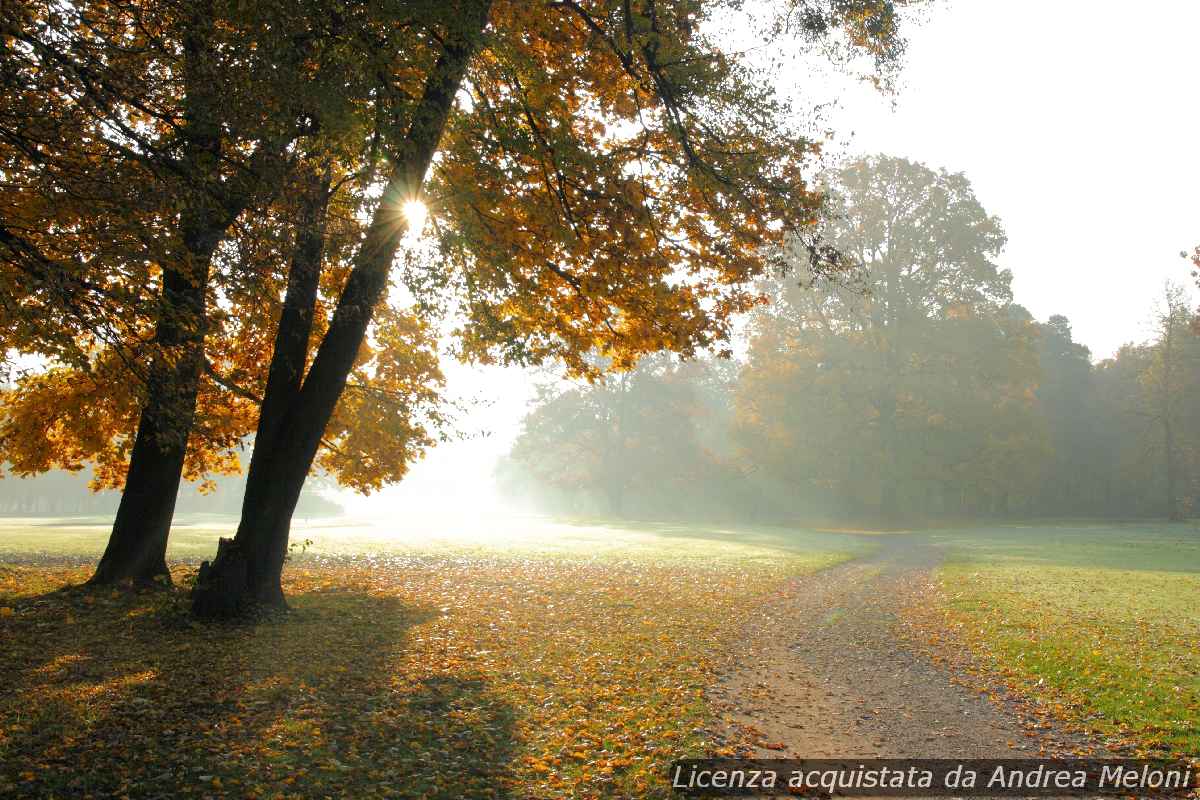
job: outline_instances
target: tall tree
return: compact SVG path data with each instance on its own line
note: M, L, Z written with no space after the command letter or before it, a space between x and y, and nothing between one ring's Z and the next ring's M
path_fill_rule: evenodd
M345 263L338 249L360 234L355 208L378 154L381 129L412 86L396 78L410 71L411 17L445 12L408 3L244 3L198 0L194 2L121 5L79 3L63 9L30 2L5 7L3 76L16 101L0 113L0 151L6 172L0 278L16 300L3 306L7 347L48 358L52 369L29 377L4 397L0 444L19 474L97 461L99 486L125 486L112 535L94 579L103 582L164 576L167 537L180 477L238 469L236 451L253 428L264 385L298 369L284 358L270 381L265 368L284 284L292 288L283 329L316 310L312 271L302 266L332 250L331 264ZM427 439L410 405L426 405L440 378L427 350L428 330L405 314L388 314L399 330L381 336L412 362L407 370L388 369L389 357L372 348L358 355L354 416L341 413L328 434L322 464L362 489L401 474L413 444ZM332 191L310 193L311 175L336 161L343 219L336 244L326 241L324 219ZM395 434L393 455L363 428ZM323 275L326 282L345 272L336 266ZM371 468L354 463L366 451ZM419 375L425 382L415 395L412 383Z
M1154 313L1157 338L1150 351L1150 362L1140 377L1145 392L1143 412L1158 430L1161 440L1160 448L1164 479L1164 513L1171 521L1183 519L1180 494L1185 475L1183 462L1186 437L1184 426L1187 401L1196 389L1196 379L1198 348L1194 346L1190 325L1192 317L1183 288L1169 283L1165 288L1159 309Z
M765 270L773 244L811 232L821 197L804 182L803 168L817 148L782 124L785 111L762 76L721 51L711 34L716 22L738 4L676 0L565 2L546 7L525 3L464 0L427 26L415 57L422 83L386 145L390 168L331 320L299 389L286 403L263 402L279 411L259 426L276 436L257 440L238 532L203 570L192 606L201 617L234 614L251 605L282 606L280 579L292 510L387 282L404 230L402 207L424 196L436 226L440 260L433 271L409 263L405 278L430 307L450 300L464 311L458 340L465 356L526 363L559 358L573 375L597 374L589 355L597 352L617 369L629 369L640 356L665 348L688 354L728 336L732 316L758 302L750 282ZM848 30L853 44L888 59L898 50L892 4L865 2L805 2L798 18L807 37L821 40L836 30Z
M1103 453L1097 442L1095 392L1090 352L1087 347L1074 340L1070 321L1062 315L1053 315L1044 323L1037 326L1037 348L1041 376L1037 389L1037 397L1048 431L1049 443L1053 450L1049 467L1044 474L1037 504L1039 513L1063 516L1086 514L1096 504L1097 466L1103 461Z
M1004 506L1011 491L996 479L1004 470L995 465L1035 444L1025 440L1018 417L1030 413L1037 371L1028 315L1011 305L1010 276L993 262L1005 239L998 221L981 208L965 178L897 158L875 157L850 164L832 176L828 240L861 265L855 285L818 279L776 286L776 303L760 315L750 361L739 389L739 410L746 444L766 455L777 474L794 484L821 485L840 493L838 508L873 507L884 520L895 521L904 509L946 504Z
M14 101L0 117L6 176L1 254L16 301L5 305L5 325L16 337L8 346L64 361L88 372L108 345L110 363L122 363L140 387L137 431L132 440L122 498L108 546L95 575L96 582L165 577L165 547L203 370L206 300L213 256L231 225L262 188L264 175L280 171L287 145L299 134L296 115L264 116L261 105L238 101L248 96L248 84L221 80L236 60L241 74L262 79L262 88L277 88L268 63L286 52L273 37L271 14L200 0L188 3L139 5L18 3L5 5L3 77ZM70 324L30 313L34 308L66 315Z

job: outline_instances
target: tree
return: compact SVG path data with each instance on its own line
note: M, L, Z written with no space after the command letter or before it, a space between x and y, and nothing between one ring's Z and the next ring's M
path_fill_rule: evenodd
M1099 447L1091 357L1088 348L1074 340L1070 321L1062 315L1054 315L1037 327L1037 347L1041 378L1037 390L1038 403L1044 417L1053 454L1042 481L1037 506L1039 513L1061 515L1079 515L1093 511L1099 498L1095 491L1099 478L1098 467L1103 461L1103 450Z
M4 228L0 235L0 277L15 299L2 308L7 347L49 359L51 369L30 376L4 395L0 445L18 475L94 462L97 487L125 487L112 535L95 577L98 582L164 577L167 535L181 474L193 479L240 469L237 452L255 427L275 325L288 275L317 275L328 284L344 276L344 249L360 235L355 169L368 175L378 157L382 120L395 113L407 87L393 81L410 69L412 3L353 6L318 1L309 3L154 3L129 6L83 3L62 9L32 3L6 6L4 78L16 101L0 115L0 154L4 159ZM437 415L423 414L440 382L428 328L405 313L384 314L376 341L398 346L394 355L370 346L357 354L354 386L326 432L321 466L357 488L370 489L403 473L408 460L430 440L422 421L437 424ZM288 310L307 304L309 327L326 324L310 279ZM330 263L324 273L296 265L324 258ZM330 210L339 218L329 231L325 221Z
M723 422L719 401L713 392L721 387L720 366L705 359L681 363L663 354L644 358L635 369L568 386L549 386L542 389L535 408L525 417L509 457L509 465L536 490L554 492L570 501L597 500L599 509L612 516L627 516L633 502L642 513L680 513L684 503L695 509L703 495L731 476L728 464L722 462L718 440Z
M239 529L201 573L192 607L201 617L234 614L252 605L282 606L281 575L291 513L387 282L404 231L402 207L425 196L434 223L440 258L434 270L409 263L407 281L429 308L453 300L464 312L458 340L466 357L527 363L558 359L575 375L597 374L589 355L597 352L617 369L628 369L643 355L665 348L689 355L728 336L731 318L759 300L751 286L784 236L811 233L821 197L804 182L802 169L817 148L781 125L784 109L758 74L720 51L707 32L725 4L660 0L534 5L479 0L457 4L444 18L418 21L423 35L412 57L421 81L387 143L390 166L327 329L300 386L283 387L285 402L265 396L260 420ZM896 51L893 7L888 2L812 3L799 16L806 36L822 39L833 29L849 31L854 44L886 58ZM827 269L828 253L813 245L814 270Z
M1161 454L1164 478L1164 511L1169 520L1176 521L1183 519L1180 494L1184 477L1183 452L1187 435L1184 431L1184 406L1196 388L1196 372L1198 351L1189 328L1192 318L1183 287L1171 284L1165 287L1161 304L1155 315L1157 339L1150 351L1150 361L1140 377L1144 393L1143 415L1157 427L1161 437Z
M212 260L232 224L264 191L264 183L284 169L285 151L303 130L294 106L264 114L269 105L249 101L255 92L282 90L277 75L307 53L275 7L201 2L144 5L15 3L5 6L3 75L9 103L0 117L0 146L6 175L0 257L14 301L4 306L8 347L47 357L83 373L102 372L100 382L137 382L137 431L127 449L128 469L110 541L93 580L150 579L166 576L165 545L200 389ZM220 80L234 71L246 81Z
M1200 284L1200 246L1197 246L1190 255L1186 251L1179 254L1183 257L1189 259L1193 268L1192 275L1193 280ZM1200 333L1200 312L1192 319L1192 325L1195 332Z
M982 505L1002 513L1014 491L1010 476L1037 474L1033 469L1009 470L1012 460L1037 461L1042 447L1033 418L1037 367L1029 315L1011 304L1010 275L992 261L1005 241L999 222L981 208L964 176L935 171L904 160L879 156L850 164L832 175L828 240L861 265L855 286L814 277L799 285L777 284L774 305L758 317L749 363L737 391L742 441L785 483L840 495L833 507L844 513L871 507L885 520L896 521L904 508L958 507L966 512Z
M242 279L223 278L221 300L209 317L205 368L183 474L191 480L201 480L202 491L215 486L214 474L239 472L244 439L254 432L260 403L271 378L266 365L295 366L269 359L276 320L304 314L310 329L321 331L329 322L323 307L330 288L359 229L353 198L343 191L333 192L321 176L299 169L296 181L251 232L243 228L237 254L225 254L218 268ZM342 484L366 493L399 479L443 425L437 397L442 380L430 328L406 310L386 307L379 311L371 341L359 350L350 384L324 434L318 468ZM136 385L130 386L126 365L105 350L87 371L60 366L28 375L0 395L0 448L10 457L9 471L25 476L59 468L80 470L89 462L93 465L92 484L95 489L120 488L131 442L121 432L134 429L138 413ZM328 218L317 226L294 226L282 220ZM301 371L308 340L299 342ZM226 483L223 491L237 491L237 486ZM279 253L291 255L280 265ZM325 288L314 285L323 275Z

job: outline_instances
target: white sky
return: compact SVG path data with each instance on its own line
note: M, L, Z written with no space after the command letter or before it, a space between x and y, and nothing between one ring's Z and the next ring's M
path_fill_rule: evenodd
M887 153L966 173L986 210L1002 219L1010 239L1000 264L1013 270L1015 298L1041 320L1058 312L1071 318L1077 339L1090 347L1097 358L1109 357L1123 342L1147 338L1149 313L1167 278L1190 283L1187 263L1177 254L1200 243L1200 105L1197 101L1196 35L1200 28L1200 3L1165 0L1135 4L1099 0L935 0L920 26L907 31L910 44L898 95L886 99L868 87L829 76L815 83L810 73L788 78L809 102L837 97L839 107L826 115L844 154ZM449 365L450 389L460 397L485 396L493 401L462 420L467 430L490 431L490 436L440 446L400 485L371 498L338 497L351 513L393 515L431 504L486 515L499 506L490 476L496 458L506 452L526 411L532 378L520 370Z
M835 131L855 131L847 150L862 153L883 152L966 173L984 207L1003 221L1010 241L1000 263L1014 272L1014 296L1041 320L1057 312L1071 319L1077 339L1090 347L1097 358L1109 357L1124 342L1146 338L1149 313L1167 278L1190 284L1189 264L1178 255L1200 243L1200 104L1198 100L1200 3L1183 0L1132 3L1109 0L940 0L931 6L922 25L908 31L910 44L896 105L864 86L841 95L841 108L828 116Z

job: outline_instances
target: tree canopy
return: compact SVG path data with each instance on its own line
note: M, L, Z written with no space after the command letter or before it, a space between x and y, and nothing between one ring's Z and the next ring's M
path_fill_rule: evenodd
M5 182L4 279L16 289L3 321L10 350L48 358L53 370L21 381L8 397L0 440L18 471L99 462L101 483L117 485L126 460L125 491L98 579L159 574L178 480L241 466L235 452L253 430L255 442L238 539L253 579L275 585L288 520L305 476L316 463L363 490L397 479L437 429L437 376L429 335L439 323L453 327L455 350L465 358L532 364L554 359L573 375L598 378L597 362L622 370L660 349L689 355L727 340L733 318L762 301L753 283L771 266L785 238L807 249L814 273L840 269L837 253L814 238L823 195L808 179L820 144L800 131L765 71L721 47L720 25L741 3L667 0L530 3L505 1L255 4L194 0L176 4L16 4L7 17L4 77L17 101L1 121ZM767 3L775 43L843 48L888 66L902 50L891 0ZM404 208L419 201L428 208L431 253L396 260L406 228ZM377 313L393 280L402 282L416 306ZM74 410L36 425L33 409L43 402Z
M1113 358L1095 364L1062 315L1038 323L1012 296L1010 275L995 264L1004 240L1001 223L982 208L965 177L895 158L881 156L852 162L830 175L826 239L859 263L858 271L831 276L809 276L801 251L798 275L762 284L773 302L754 312L745 353L722 369L672 367L670 385L639 369L626 378L639 392L617 395L611 383L553 393L532 411L503 471L508 484L558 508L603 510L612 477L623 483L625 513L765 519L836 519L871 523L1014 516L1179 516L1193 514L1200 491L1200 431L1189 401L1199 377L1196 336L1185 334L1191 315L1178 288L1169 288L1154 315L1155 335L1147 343L1127 345ZM675 476L688 476L685 486L640 478L629 464L653 460L635 448L669 447ZM622 418L613 413L617 397L630 397L633 412L670 418L624 440ZM606 469L582 451L592 442L624 442ZM726 398L699 416L677 398ZM721 498L715 509L704 498Z

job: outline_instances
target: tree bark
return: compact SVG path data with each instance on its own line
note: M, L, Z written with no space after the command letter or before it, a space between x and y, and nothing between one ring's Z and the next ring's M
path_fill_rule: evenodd
M273 454L280 448L280 429L288 409L300 392L316 305L325 238L330 178L327 170L322 177L313 171L306 176L304 195L298 215L296 241L288 271L288 280L277 330L247 478L247 486L261 482ZM194 600L199 615L212 618L235 616L244 604L241 597L250 574L249 560L241 542L222 538L219 542L216 564L224 565L215 574L208 562L202 564L198 583L208 587L207 593L197 593ZM283 606L282 592L276 595L258 597L259 602L274 606Z
M161 351L150 368L147 399L141 411L126 481L108 543L91 582L101 584L130 580L142 583L170 579L165 557L169 531L181 477L188 436L193 421L197 391L203 359L203 335L199 320L183 323L183 319L198 313L202 318L207 274L207 259L202 273L193 280L174 271L164 273L162 299L165 310L158 323L156 338Z
M270 418L259 423L276 432L269 442L255 442L256 467L248 478L238 530L211 564L205 563L193 592L193 613L200 618L219 618L241 613L253 607L284 608L281 580L292 515L328 422L345 385L377 304L384 297L389 271L405 229L397 223L404 200L418 197L471 57L478 48L492 0L477 0L470 12L457 21L462 27L452 32L428 77L398 158L339 300L330 324L303 385L290 403L272 406Z

